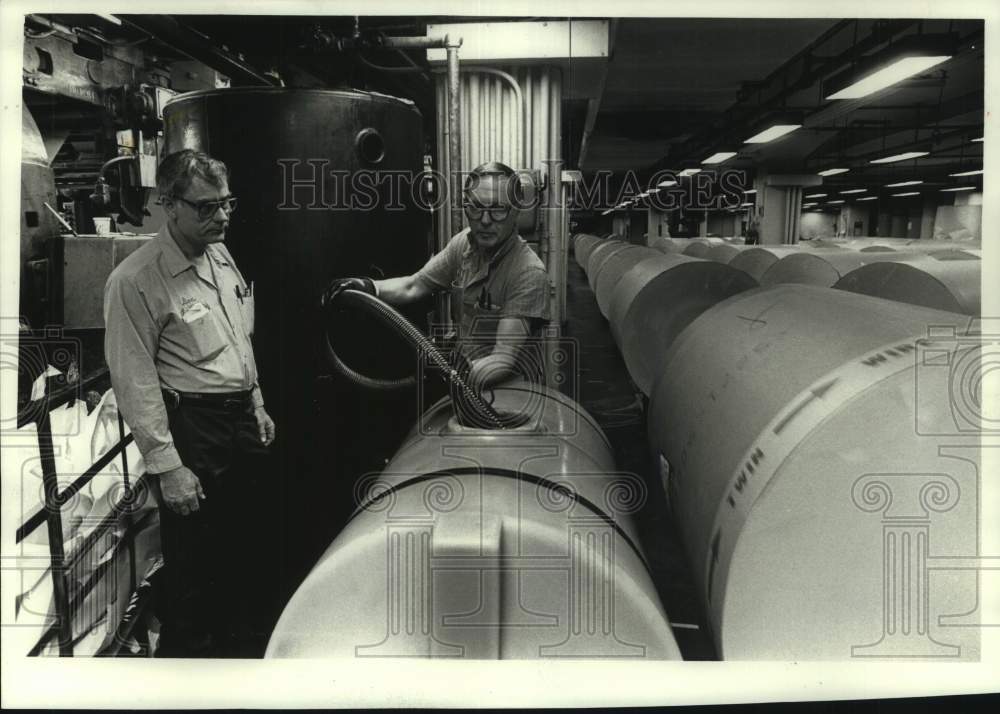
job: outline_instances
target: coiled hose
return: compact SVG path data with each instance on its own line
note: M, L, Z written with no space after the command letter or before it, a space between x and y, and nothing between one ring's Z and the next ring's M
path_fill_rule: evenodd
M481 396L466 383L463 377L434 344L401 314L392 307L376 297L364 292L352 290L342 290L335 299L348 306L360 308L379 318L389 325L421 355L425 355L446 375L457 415L469 426L487 429L503 429L522 421L515 416L501 415L483 400ZM377 379L361 374L344 363L337 354L329 339L329 330L325 330L323 340L326 356L334 370L355 384L364 388L382 390L392 390L414 386L416 380L413 376L400 379Z

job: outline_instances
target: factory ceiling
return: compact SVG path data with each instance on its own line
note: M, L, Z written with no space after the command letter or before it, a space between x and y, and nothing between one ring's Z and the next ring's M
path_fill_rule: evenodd
M569 60L564 69L567 90L563 110L563 148L567 166L588 173L603 169L649 175L655 170L695 167L716 151L736 152L722 167L788 173L814 173L843 166L852 170L826 179L824 184L843 188L883 186L895 179L953 184L952 173L982 168L983 110L983 22L975 20L883 20L627 18L610 21L608 60ZM357 33L423 36L428 25L483 21L476 17L365 17L177 16L123 15L124 27L103 29L123 33L122 40L147 34L166 58L217 51L235 84L283 82L292 86L355 86L411 98L428 118L435 113L431 69L423 52L382 50L352 53L336 43ZM859 72L874 58L908 42L944 38L951 59L859 99L828 99L831 79L839 73ZM745 140L779 116L793 115L802 127L770 143L748 144ZM908 151L929 152L918 159L879 164L871 160ZM541 20L546 18L489 18L490 22ZM180 41L184 32L195 37L194 49Z

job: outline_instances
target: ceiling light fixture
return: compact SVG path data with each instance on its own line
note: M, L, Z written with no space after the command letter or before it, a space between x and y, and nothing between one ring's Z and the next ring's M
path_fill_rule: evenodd
M818 176L824 176L824 177L836 175L848 172L851 169L847 168L831 168L833 169L828 169L818 172Z
M833 200L826 202L829 204L842 204L846 202L843 200Z
M807 208L812 207L819 205L815 202L809 202L811 203L807 203L803 204L803 208Z
M845 190L839 191L840 194L845 195L864 193L868 189L860 188L856 189Z
M921 180L911 180L888 184L887 183L886 187L891 188L896 188L922 184L924 182Z
M744 194L750 195L751 194L756 194L758 190L754 189L749 189L744 191Z
M984 172L983 168L978 170L973 170L962 172L949 174L950 177L964 177L978 175L982 175Z
M913 192L905 192L892 194L893 197L908 197L921 195L919 191L915 191Z
M752 207L754 204L751 202L745 202L740 204L740 207Z
M657 188L665 188L677 185L677 181L671 180L664 180L657 184Z
M972 139L971 141L975 143L981 143L984 141L984 137L981 137L983 136Z
M951 192L964 191L977 190L977 187L973 186L965 186L961 187L957 187L947 188L941 189L941 191Z
M702 164L718 164L726 161L736 156L737 152L718 152L701 161Z
M890 163L927 156L930 152L926 151L909 151L872 160L868 163L879 164Z
M875 200L879 197L875 196L868 196L864 197L861 197L856 200L860 201L866 201Z
M939 55L933 56L903 58L889 65L826 97L827 100L850 99L856 99L864 97L886 88L901 81L950 59L951 55Z
M684 169L678 174L685 177L693 175L701 172L701 168L690 168L688 169Z
M827 196L829 194L823 193L817 193L813 194L806 195L803 197L809 199L814 198L822 198Z
M795 130L801 128L802 124L776 124L744 141L749 144L770 142Z
M823 95L829 100L856 99L868 96L940 64L955 54L957 38L954 34L911 34L901 38L875 54L861 59L858 63L823 83Z

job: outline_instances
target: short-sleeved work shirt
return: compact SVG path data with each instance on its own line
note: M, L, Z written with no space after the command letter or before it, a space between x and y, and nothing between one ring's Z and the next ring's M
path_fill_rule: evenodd
M254 324L254 296L224 244L208 245L203 259L194 261L184 255L165 225L153 239L125 259L112 273L106 285L104 299L105 353L118 404L151 473L161 473L182 465L172 440L161 390L167 388L182 392L223 393L252 390L254 406L263 406L251 341Z
M452 237L445 249L430 259L416 276L432 291L447 290L452 293L453 310L460 305L461 315L457 317L464 352L470 359L483 355L493 348L498 320L504 317L520 317L529 320L529 330L549 319L549 283L544 264L521 237L514 233L491 258L474 246L468 228Z

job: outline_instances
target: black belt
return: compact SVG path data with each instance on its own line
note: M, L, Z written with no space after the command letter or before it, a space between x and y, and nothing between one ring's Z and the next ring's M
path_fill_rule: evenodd
M234 392L206 393L195 393L181 392L170 389L162 389L166 405L175 407L181 404L231 410L245 410L252 402L253 389Z

